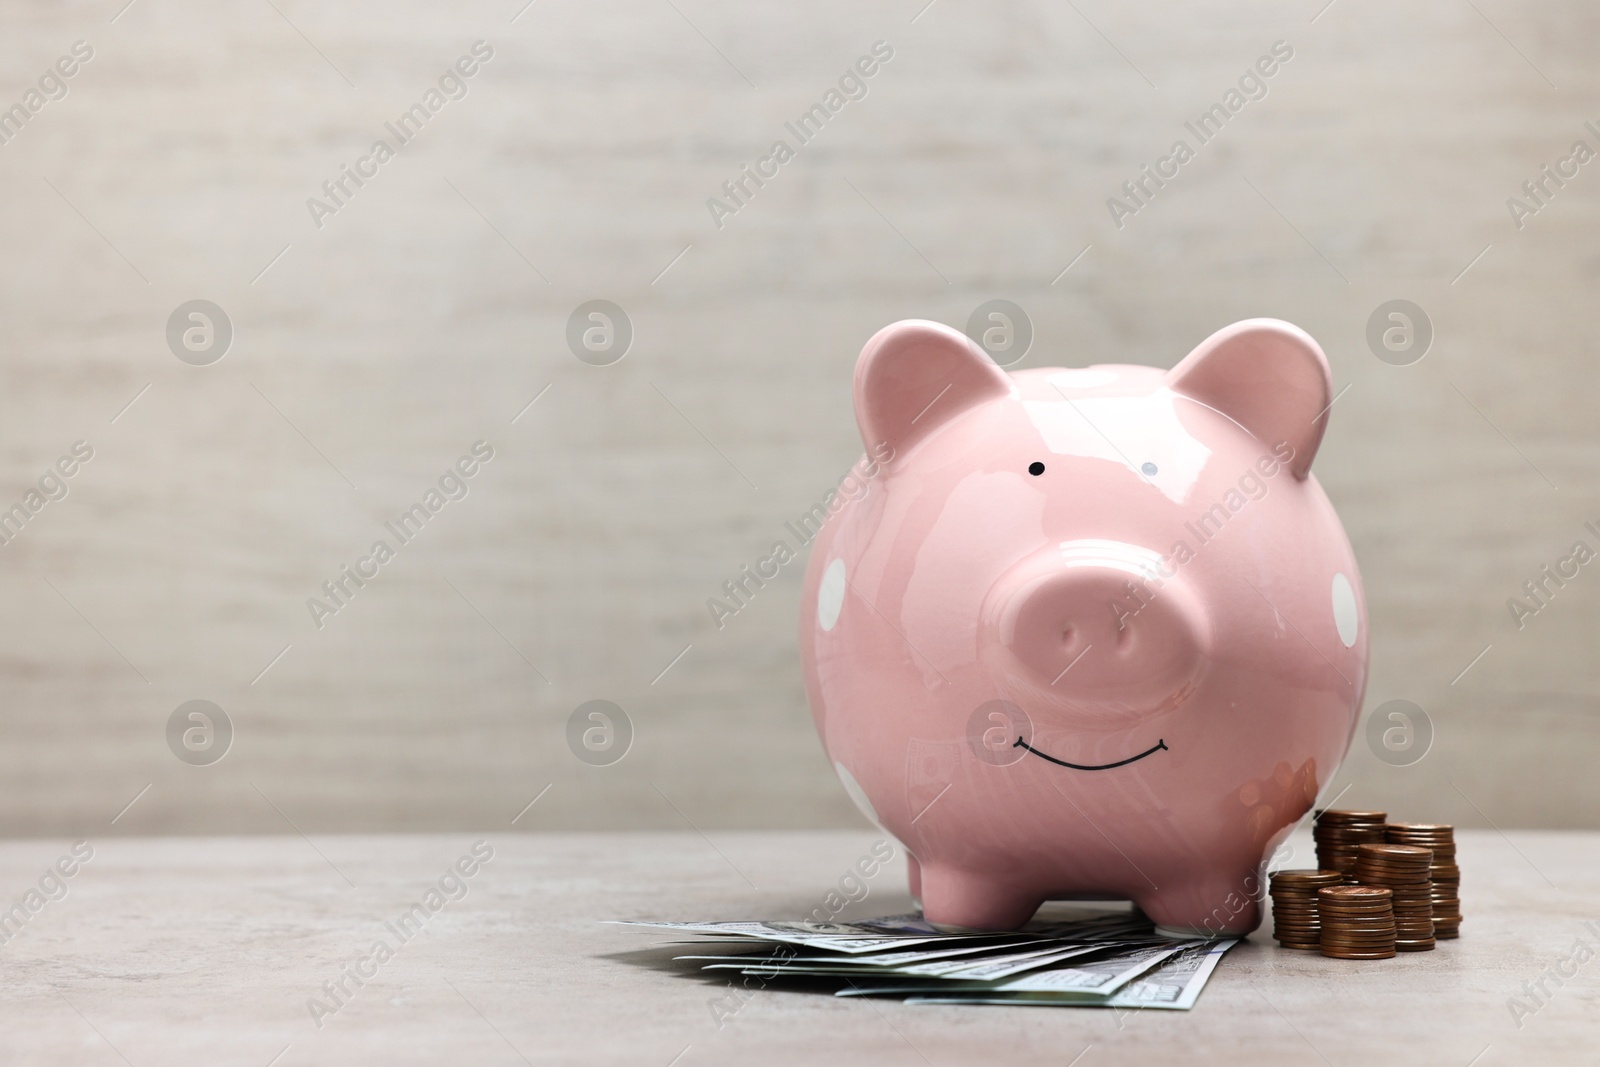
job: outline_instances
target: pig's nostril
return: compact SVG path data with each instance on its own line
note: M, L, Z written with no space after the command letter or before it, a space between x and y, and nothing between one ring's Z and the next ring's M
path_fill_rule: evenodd
M1075 635L1073 628L1069 626L1062 629L1061 637L1063 644L1071 644Z

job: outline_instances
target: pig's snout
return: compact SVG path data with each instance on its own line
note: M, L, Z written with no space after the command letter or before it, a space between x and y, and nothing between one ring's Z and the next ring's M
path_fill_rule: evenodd
M1122 716L1146 714L1179 706L1188 698L1204 666L1209 644L1205 616L1179 574L1158 570L1159 557L1141 548L1113 542L1070 542L1031 558L1004 576L989 599L987 636L1013 678L1044 700L1090 715Z

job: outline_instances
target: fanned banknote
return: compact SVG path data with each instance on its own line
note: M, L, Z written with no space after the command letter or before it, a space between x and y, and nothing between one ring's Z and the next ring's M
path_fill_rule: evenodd
M1078 907L1010 932L941 932L915 913L844 922L783 921L673 922L632 921L623 924L695 934L710 952L678 955L675 959L713 974L736 976L746 989L790 982L831 983L840 997L892 996L916 1003L1033 1005L1190 1010L1222 957L1238 940L1182 940L1164 936L1139 912Z
M1101 1003L1104 1007L1133 1010L1153 1009L1170 1010L1188 1010L1192 1008L1223 955L1238 942L1238 938L1204 943L1182 949L1155 968L1129 982ZM991 991L972 993L941 993L906 996L907 1003L956 1003L1061 1006L1062 1001L1053 995L1024 992L1000 993Z

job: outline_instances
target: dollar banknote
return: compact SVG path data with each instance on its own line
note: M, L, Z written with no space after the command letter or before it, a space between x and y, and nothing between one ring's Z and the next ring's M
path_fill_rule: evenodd
M1086 1001L1083 1005L1134 1010L1152 1009L1173 1010L1188 1010L1193 1007L1222 956L1237 943L1237 938L1185 947L1153 969L1133 979L1098 1004ZM995 993L983 992L918 994L905 997L907 1003L958 1003L1060 1006L1060 999L1051 995L1026 992Z
M787 980L832 983L837 997L893 996L917 1003L1019 1004L1177 1010L1191 1009L1223 956L1238 940L1175 939L1158 933L1151 922L1137 911L1080 907L1055 912L1014 932L942 931L914 913L842 922L725 920L721 922L624 921L628 925L687 933L708 950L674 956L675 961L762 987Z
M854 983L836 992L840 996L928 994L938 988L938 993L1027 994L1036 998L1087 1002L1106 999L1139 976L1189 946L1184 943L1167 945L1150 945L1121 949L1100 948L1093 956L1083 955L1058 965L1044 965L1017 976L981 981L966 979L926 978L911 984L899 976Z

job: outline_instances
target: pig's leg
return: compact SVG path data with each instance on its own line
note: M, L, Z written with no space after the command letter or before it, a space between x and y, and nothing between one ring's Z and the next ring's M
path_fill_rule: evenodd
M923 866L920 873L924 918L938 928L949 930L1013 930L1028 922L1043 902L1044 894L1030 886L1020 886L1013 881L951 867Z
M914 903L920 908L922 900L922 881L920 864L914 856L908 852L906 853L908 882L909 891Z
M1261 884L1258 871L1252 868L1242 872L1201 872L1186 882L1165 884L1161 888L1135 898L1135 902L1166 934L1206 937L1241 936L1257 928L1261 920L1261 908L1256 896Z

